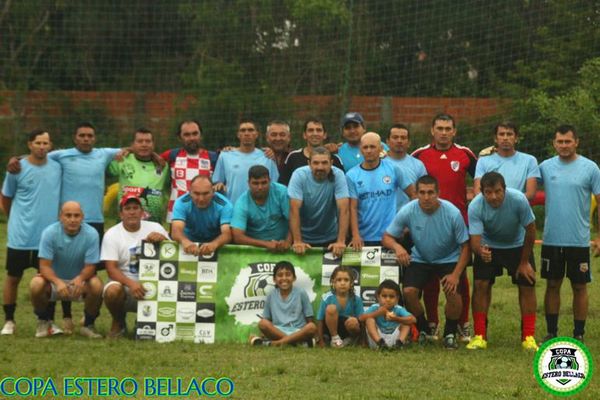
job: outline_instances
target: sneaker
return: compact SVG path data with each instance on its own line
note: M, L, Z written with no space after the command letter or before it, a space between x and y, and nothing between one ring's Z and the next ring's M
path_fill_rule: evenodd
M35 337L38 338L42 338L50 336L49 330L50 328L50 322L45 320L38 320L36 330Z
M581 342L582 343L584 343L584 336L582 335L574 335L573 338Z
M471 340L466 346L466 348L470 350L485 349L487 348L487 342L483 337L482 335L475 335Z
M16 327L15 322L11 320L7 320L9 321L6 321L0 333L2 335L12 335L15 333Z
M542 339L542 343L555 338L557 337L557 334L555 333L549 333Z
M429 323L427 335L427 339L431 341L438 341L439 339L439 328L438 324L434 323Z
M344 347L344 343L342 339L341 339L339 335L335 335L337 336L332 337L330 344L331 347L334 348L340 348Z
M424 346L428 343L428 337L426 332L424 331L420 331L419 334L418 339L417 341L419 345Z
M97 332L94 325L88 325L90 326L85 326L80 328L80 335L92 339L98 339L102 338L102 335Z
M261 337L254 335L250 335L249 338L249 344L253 346L261 346L263 341Z
M313 348L316 346L316 340L313 336L313 338L308 339L305 341L301 343L301 345L302 347Z
M63 321L63 331L65 335L69 335L73 334L74 330L74 323L72 319L73 318L64 318Z
M458 343L454 334L449 334L444 337L444 347L449 350L454 350L458 349Z
M49 321L49 326L48 331L51 336L61 335L64 333L62 329L55 324L54 321Z
M457 326L458 340L462 342L468 343L470 342L472 337L472 333L471 326L469 322L465 322L462 326L460 324Z
M527 336L522 342L522 348L525 350L537 351L539 347L533 336Z

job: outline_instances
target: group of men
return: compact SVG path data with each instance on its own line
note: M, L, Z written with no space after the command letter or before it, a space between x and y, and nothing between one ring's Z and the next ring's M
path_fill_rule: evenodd
M208 255L228 243L252 245L275 251L292 250L300 255L312 247L324 247L340 257L348 245L357 250L366 245L382 245L393 250L403 268L404 295L407 307L416 317L420 341L432 340L438 336L438 298L440 282L447 297L444 343L447 348L457 348L457 339L469 342L466 348L479 349L487 347L487 317L494 280L506 266L519 288L523 348L538 348L534 338L535 316L535 265L531 256L536 227L528 200L534 197L540 179L546 192L546 220L541 274L548 282L545 299L548 338L556 336L561 283L566 271L574 290L574 336L583 339L587 307L586 285L589 281L589 196L600 196L600 172L595 163L577 154L578 137L574 126L560 126L552 139L558 155L538 166L534 157L516 151L518 128L510 122L499 123L494 130L495 153L478 161L472 150L454 143L457 128L452 117L443 113L432 118L432 143L409 154L410 134L405 124L392 125L385 144L376 132L368 132L361 114L351 111L340 122L345 144L329 143L324 122L310 117L303 126L304 147L290 152L291 133L288 123L274 120L266 126L267 149L256 148L260 132L257 122L243 119L238 126L239 147L215 153L202 148L202 128L198 120L181 121L176 134L182 146L156 155L151 131L138 128L128 149L94 149L95 128L88 123L78 125L74 134L75 148L50 152L50 134L36 130L28 136L29 156L10 163L2 191L2 203L8 215L7 274L3 291L6 322L1 334L14 334L17 287L26 267L39 267L39 274L30 282L31 297L38 320L38 338L61 332L54 322L54 300L86 300L82 334L88 337L100 337L93 326L103 299L113 318L110 336L121 336L126 329L125 312L135 310L135 300L144 297L144 289L137 281L137 255L142 240L157 242L173 237L189 254ZM101 209L105 170L119 179L119 223L105 233ZM469 319L470 291L465 267L474 264L473 313L475 336L471 337ZM103 287L94 271L101 260L111 281ZM467 173L473 177L475 197L467 208ZM160 226L166 209L171 235ZM163 202L170 183L169 203Z

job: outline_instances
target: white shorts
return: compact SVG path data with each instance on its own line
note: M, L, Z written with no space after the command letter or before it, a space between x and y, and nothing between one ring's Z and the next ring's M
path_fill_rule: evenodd
M104 286L102 296L104 299L106 291L109 286L116 285L120 286L124 289L125 293L125 299L124 308L125 312L137 312L137 300L130 292L129 288L119 282L115 281L110 281Z
M399 325L393 332L388 334L386 333L382 333L378 326L377 330L380 336L385 342L388 347L393 347L396 343L399 337L400 331L399 329L401 325ZM374 349L378 348L378 344L367 334L368 341L370 349Z

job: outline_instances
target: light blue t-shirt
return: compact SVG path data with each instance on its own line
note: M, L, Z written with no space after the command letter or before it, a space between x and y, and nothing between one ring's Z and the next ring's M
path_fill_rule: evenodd
M355 166L361 163L364 159L364 158L360 151L360 146L351 146L348 142L344 142L340 147L338 151L338 156L341 160L345 171L348 171ZM382 142L383 149L388 152L389 146L385 143Z
M408 154L407 154L401 159L395 159L388 156L385 159L397 165L410 180L410 183L415 184L420 177L427 175L427 171L422 161ZM399 209L411 200L403 190L399 190L397 193L397 203L396 208Z
M469 239L466 226L459 210L451 203L440 198L440 207L432 214L425 213L419 205L418 200L413 200L403 207L396 215L386 232L392 236L398 238L402 237L405 228L409 229L414 245L412 249L411 258L414 263L440 264L457 262L459 258L461 245Z
M175 200L172 221L180 220L185 222L184 234L190 241L202 243L212 241L221 234L221 225L230 224L233 213L233 208L230 202L226 197L219 193L215 193L210 205L206 208L198 208L193 202L190 194L188 193Z
M248 190L248 170L255 165L260 165L265 166L269 171L270 181L277 182L279 175L277 167L274 161L266 157L262 150L255 149L250 153L244 153L237 150L235 151L221 152L216 164L213 176L213 182L218 183L224 183L227 188L226 195L233 205L244 191Z
M392 334L398 327L401 323L394 321L386 320L384 316L379 316L375 318L376 324L380 331L385 334ZM403 307L399 305L395 305L392 310L396 316L401 317L408 317L412 315ZM364 313L366 314L374 312L378 310L381 306L378 304L372 304Z
M354 294L351 298L350 295L343 310L338 301L335 293L330 291L324 294L323 294L322 298L317 315L317 320L321 321L325 319L325 315L327 306L332 304L336 305L339 315L345 317L357 317L363 314L364 310L364 306L360 296Z
M525 227L534 222L535 218L528 201L524 194L516 189L506 188L505 197L503 203L497 208L492 207L485 199L481 193L476 196L470 204L468 208L469 224L469 233L472 235L482 235L482 244L485 244L492 248L505 249L519 247L523 245L525 234Z
M82 223L80 231L74 236L70 236L65 232L61 222L55 222L49 226L43 231L40 243L38 255L40 259L52 260L52 268L59 279L66 280L70 280L75 278L79 274L86 264L96 264L100 261L99 238L97 231L92 227L86 223Z
M537 162L534 156L516 151L518 152L509 157L503 157L496 153L491 155L479 158L476 167L475 178L481 178L486 172L499 172L504 178L507 188L513 188L525 193L526 188L526 181L531 178L539 179L541 175Z
M268 241L271 240L286 240L289 228L289 199L287 195L287 188L279 183L271 182L268 197L264 205L258 205L252 197L250 191L248 190L242 194L235 204L233 212L233 218L231 222L231 227L245 231L246 235L256 239Z
M326 243L336 240L338 232L338 213L336 200L349 198L348 187L343 171L332 166L333 181L328 178L323 181L315 181L309 166L305 166L294 171L288 186L288 194L291 199L303 201L300 211L301 229L303 241L309 243Z
M305 290L299 287L293 286L286 299L283 299L278 288L276 288L267 295L263 312L263 318L271 321L275 325L290 328L300 329L306 325L306 318L314 317L313 309L307 294Z
M2 188L2 194L6 197L12 199L7 230L8 241L7 246L12 249L25 250L34 250L38 249L42 231L58 219L61 181L61 168L58 163L49 159L42 165L33 165L25 158L20 161L21 171L17 174L7 173Z
M543 239L545 245L568 247L589 247L590 233L590 218L591 196L600 194L600 170L596 163L578 154L578 156L574 161L566 163L556 156L545 161L540 164L540 169L546 197L545 204L545 221Z
M67 201L77 201L81 206L84 213L84 221L90 223L101 223L105 220L102 212L105 184L105 170L120 149L114 148L94 148L90 153L84 153L75 148L50 152L47 157L60 163L62 168L61 204Z
M358 215L359 232L364 241L381 241L383 234L396 213L397 192L405 190L411 184L411 180L393 163L384 158L375 169L367 170L360 164L348 171L346 176L348 185L350 199L356 199L358 203L357 211Z

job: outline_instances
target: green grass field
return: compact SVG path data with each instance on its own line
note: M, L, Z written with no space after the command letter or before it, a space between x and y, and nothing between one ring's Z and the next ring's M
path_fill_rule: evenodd
M77 335L43 339L34 339L35 321L26 287L33 273L30 269L21 283L16 317L18 333L13 337L0 337L0 380L5 377L51 377L58 387L59 393L63 393L62 382L64 377L133 377L140 385L145 377L182 377L186 387L190 378L229 377L235 384L232 399L292 398L313 399L442 399L449 398L472 399L542 399L551 397L535 381L531 364L535 354L523 352L520 347L520 322L515 289L507 277L500 278L494 288L489 327L489 348L484 351L472 352L462 348L452 353L437 345L422 347L414 346L401 352L381 353L362 348L328 349L282 348L253 348L245 344L197 345L186 343L159 344L152 342L137 342L132 339L90 341ZM590 309L586 332L586 343L596 362L596 375L588 387L573 398L600 399L600 338L600 295L597 282L589 285ZM567 335L571 333L572 327L570 286L564 284L559 332ZM537 286L538 302L537 338L541 339L545 333L542 304L544 281ZM109 330L109 312L104 308L96 325L103 334ZM4 266L5 223L0 228L0 264ZM78 321L82 312L81 304L74 304L74 319ZM599 273L599 264L596 258L593 263L593 273ZM134 398L150 398L140 389ZM129 321L132 327L134 316L130 314ZM58 305L57 320L62 315ZM100 275L104 280L107 276L103 271ZM166 396L170 398L192 398L186 397ZM0 283L6 272L1 272ZM49 395L44 398L57 398Z

